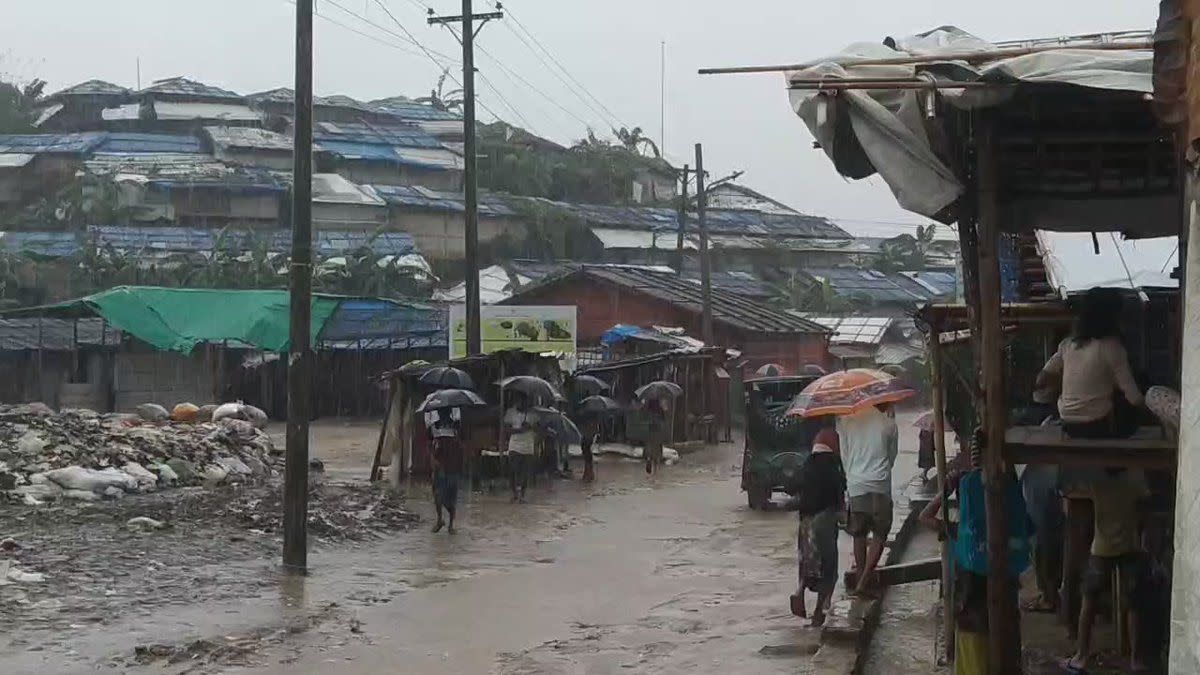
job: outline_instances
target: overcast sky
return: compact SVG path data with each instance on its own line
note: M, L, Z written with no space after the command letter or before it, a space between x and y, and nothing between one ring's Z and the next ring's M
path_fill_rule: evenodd
M949 23L989 39L1013 39L1112 30L1153 28L1158 4L1152 0L1009 0L1002 2L955 0L840 0L836 2L798 2L794 0L507 0L510 19L485 26L480 35L481 103L507 120L564 143L583 136L588 125L605 132L616 123L642 127L651 138L660 139L660 48L666 42L666 155L678 164L691 160L694 142L704 142L706 169L718 175L744 169L742 182L807 212L833 217L858 234L891 234L900 223L920 222L917 216L900 210L879 178L849 183L838 176L789 107L781 75L698 76L699 67L795 62L835 52L848 43L909 34ZM8 3L0 30L0 70L6 77L47 79L51 91L94 77L136 87L139 58L143 86L155 79L182 75L244 93L293 84L293 6L286 0L207 0L201 3L164 0L41 0ZM443 29L426 26L423 8L430 5L440 13L457 13L462 5L455 0L317 0L318 13L367 35L317 19L315 79L317 94L343 94L366 99L402 94L419 97L431 89L441 69L409 43L379 1L430 50L456 56L459 43ZM525 27L587 92L571 93L570 80L534 55L538 47L521 29ZM491 9L491 0L476 0L476 12Z

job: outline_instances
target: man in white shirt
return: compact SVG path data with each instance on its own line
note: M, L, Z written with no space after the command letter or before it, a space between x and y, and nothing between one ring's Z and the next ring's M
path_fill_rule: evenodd
M892 471L898 452L898 430L894 419L884 410L872 407L853 415L838 417L837 424L842 460L846 476L849 513L846 531L853 537L855 564L858 574L856 594L863 594L873 577L892 526Z
M522 399L507 409L503 419L503 426L506 437L506 446L512 501L524 501L529 476L535 462L537 434L528 410L528 402Z

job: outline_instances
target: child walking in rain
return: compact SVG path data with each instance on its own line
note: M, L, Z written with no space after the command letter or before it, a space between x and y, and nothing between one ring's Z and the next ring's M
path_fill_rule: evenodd
M833 427L833 418L827 416L823 421L823 427L814 439L810 457L803 465L798 476L799 500L799 525L797 542L799 565L799 588L791 598L791 608L794 615L804 618L807 614L804 594L807 589L817 593L817 602L812 615L811 626L823 625L836 586L838 570L838 518L843 505L846 482L839 454L839 439Z
M438 418L431 430L432 440L431 458L434 470L433 490L437 517L433 532L438 533L445 524L443 517L443 509L448 517L448 534L455 534L456 505L459 486L463 474L464 456L462 444L450 411L445 409L438 411Z

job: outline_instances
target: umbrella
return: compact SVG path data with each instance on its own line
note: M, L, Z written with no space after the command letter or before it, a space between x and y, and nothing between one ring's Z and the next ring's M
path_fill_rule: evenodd
M461 389L442 389L429 394L416 411L422 413L440 409L462 407L479 407L486 406L486 402L472 391Z
M530 413L534 415L536 427L554 432L558 441L570 444L579 444L582 440L582 434L576 424L555 408L543 407L533 407Z
M879 370L867 369L851 369L832 373L821 377L811 383L795 397L785 415L793 417L813 417L825 415L851 415L878 404L897 402L914 396L917 392L906 387L896 378Z
M577 409L578 414L582 416L599 416L619 412L622 408L618 402L611 398L601 395L594 395L585 398L581 401Z
M455 389L475 389L475 383L468 373L460 369L445 365L429 368L419 378L420 383L440 388Z
M929 431L933 429L934 423L933 411L929 410L921 414L915 421L913 426L923 430Z
M641 387L635 391L635 395L644 402L652 399L661 400L669 398L675 398L683 394L683 389L676 383L661 380L649 383Z
M806 364L803 370L805 375L818 377L826 375L827 371L819 365L813 364Z
M536 400L550 402L563 399L550 383L540 377L522 375L505 378L497 383L501 388L522 393Z
M766 377L780 377L785 375L786 373L784 369L781 365L773 363L769 363L759 367L755 372L757 376Z
M574 378L573 385L576 391L587 395L600 394L606 392L611 391L611 385L603 380L597 377L589 375L581 375Z

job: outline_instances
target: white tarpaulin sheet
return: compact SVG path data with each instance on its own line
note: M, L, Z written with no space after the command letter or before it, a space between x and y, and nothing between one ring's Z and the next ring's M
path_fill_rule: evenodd
M945 218L945 210L954 203L964 188L949 167L934 152L927 134L923 110L926 90L845 90L832 98L811 90L789 90L791 104L843 176L861 179L877 172L888 185L903 208L926 216ZM1083 87L1151 93L1152 88L1152 52L1067 49L1003 58L976 66L959 60L915 65L866 66L838 65L853 59L876 59L995 50L996 46L953 27L945 27L896 41L896 50L881 43L857 43L813 67L785 74L789 83L794 79L865 77L901 78L928 77L941 81L986 81L1000 83L1065 83ZM1003 103L1010 90L942 90L941 99L961 108L978 108Z
M1169 276L1178 263L1178 237L1163 237L1133 240L1123 239L1119 233L1098 232L1094 243L1090 233L1038 231L1037 236L1051 285L1063 295L1084 291L1091 287L1142 288L1177 288L1179 282Z

